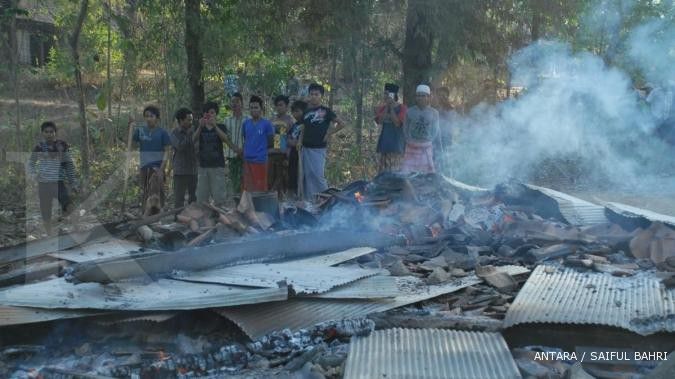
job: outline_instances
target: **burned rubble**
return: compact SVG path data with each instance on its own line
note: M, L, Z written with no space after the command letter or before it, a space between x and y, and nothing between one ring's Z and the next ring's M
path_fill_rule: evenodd
M672 352L675 328L675 218L614 203L598 205L541 187L511 181L490 190L470 186L436 174L406 176L383 174L369 182L360 181L321 193L315 203L299 202L280 203L274 194L243 194L233 209L194 205L147 218L100 226L89 231L0 250L0 357L0 376L17 378L194 377L269 377L308 378L371 377L373 366L389 377L534 377L539 378L648 377L660 361L643 361L618 364L535 359L537 351L569 351L586 346L572 340L540 338L558 325L601 329L594 343L597 348L636 348L645 344ZM410 340L411 348L447 338L465 341L474 354L494 354L494 359L470 360L460 354L449 354L446 368L431 347L413 353L434 363L434 370L410 373L404 356L399 366L388 361L393 337ZM613 333L631 333L631 347L612 340ZM530 338L512 337L512 330L532 330Z

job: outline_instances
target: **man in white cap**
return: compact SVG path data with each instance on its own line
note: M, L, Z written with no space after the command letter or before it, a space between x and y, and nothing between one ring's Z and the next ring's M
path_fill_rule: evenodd
M403 173L412 172L422 172L424 173L435 172L433 153L433 142L437 138L439 131L439 115L438 111L430 106L431 88L427 85L421 84L416 87L416 105L409 108L407 112L404 124L404 133L406 141L405 153L401 169Z

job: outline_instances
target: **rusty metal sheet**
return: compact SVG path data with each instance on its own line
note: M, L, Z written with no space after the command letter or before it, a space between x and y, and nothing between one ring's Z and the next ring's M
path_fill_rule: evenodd
M663 288L658 278L648 272L642 272L632 277L615 277L606 273L580 272L572 269L541 265L536 268L527 281L508 310L504 323L505 327L526 323L596 324L623 328L645 336L660 331L675 332L675 289L668 290Z
M77 310L59 309L45 309L22 307L0 306L0 326L18 325L50 321L62 319L79 318L106 314L106 312L100 311Z
M346 363L344 379L365 379L376 378L399 379L452 378L471 379L517 379L522 377L503 337L498 333L493 333L432 329L407 329L395 328L375 331L366 337L353 337L350 344L350 349Z
M619 215L630 218L644 218L653 222L661 222L675 227L675 217L661 214L649 210L615 202L607 202L603 204L607 207L607 209Z
M576 226L599 224L609 222L605 216L605 207L592 203L567 194L544 187L529 184L525 184L527 188L537 191L554 200L558 205L560 212L567 222Z
M68 282L63 278L58 278L47 281L12 287L0 291L0 305L19 306L54 309L62 308L71 309L131 310L144 311L198 309L283 300L287 299L288 292L287 287L254 289L241 287L210 284L202 284L163 279L151 282L123 282L104 285L97 283L82 283L76 285Z
M316 324L327 321L347 319L362 318L372 313L380 312L415 303L459 290L483 281L473 274L461 279L439 285L401 286L399 294L395 298L370 300L353 299L292 298L285 302L275 302L235 307L221 308L215 311L236 323L246 334L255 339L277 330L287 328L294 330L311 327ZM512 275L528 272L526 268L518 266L504 266L497 268L507 272Z
M139 249L140 245L135 242L109 237L108 237L77 247L70 249L47 254L52 257L78 263L99 259L128 256Z

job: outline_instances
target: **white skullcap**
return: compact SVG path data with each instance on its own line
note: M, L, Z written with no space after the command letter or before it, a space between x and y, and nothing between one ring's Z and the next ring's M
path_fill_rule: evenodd
M416 93L424 93L428 95L432 94L431 93L431 90L429 86L427 85L421 84L419 85L418 85L416 89Z

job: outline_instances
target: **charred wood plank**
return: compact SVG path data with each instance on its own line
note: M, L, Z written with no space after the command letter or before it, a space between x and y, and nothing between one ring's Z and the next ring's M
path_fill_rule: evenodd
M241 264L270 262L302 258L332 251L338 251L361 246L381 248L405 243L404 238L378 233L357 233L345 231L321 231L317 232L302 233L249 240L209 245L201 247L193 247L171 252L149 254L142 257L122 258L84 262L73 267L71 279L77 282L96 282L105 283L142 275L159 276L165 275L175 270L196 271L213 268Z

